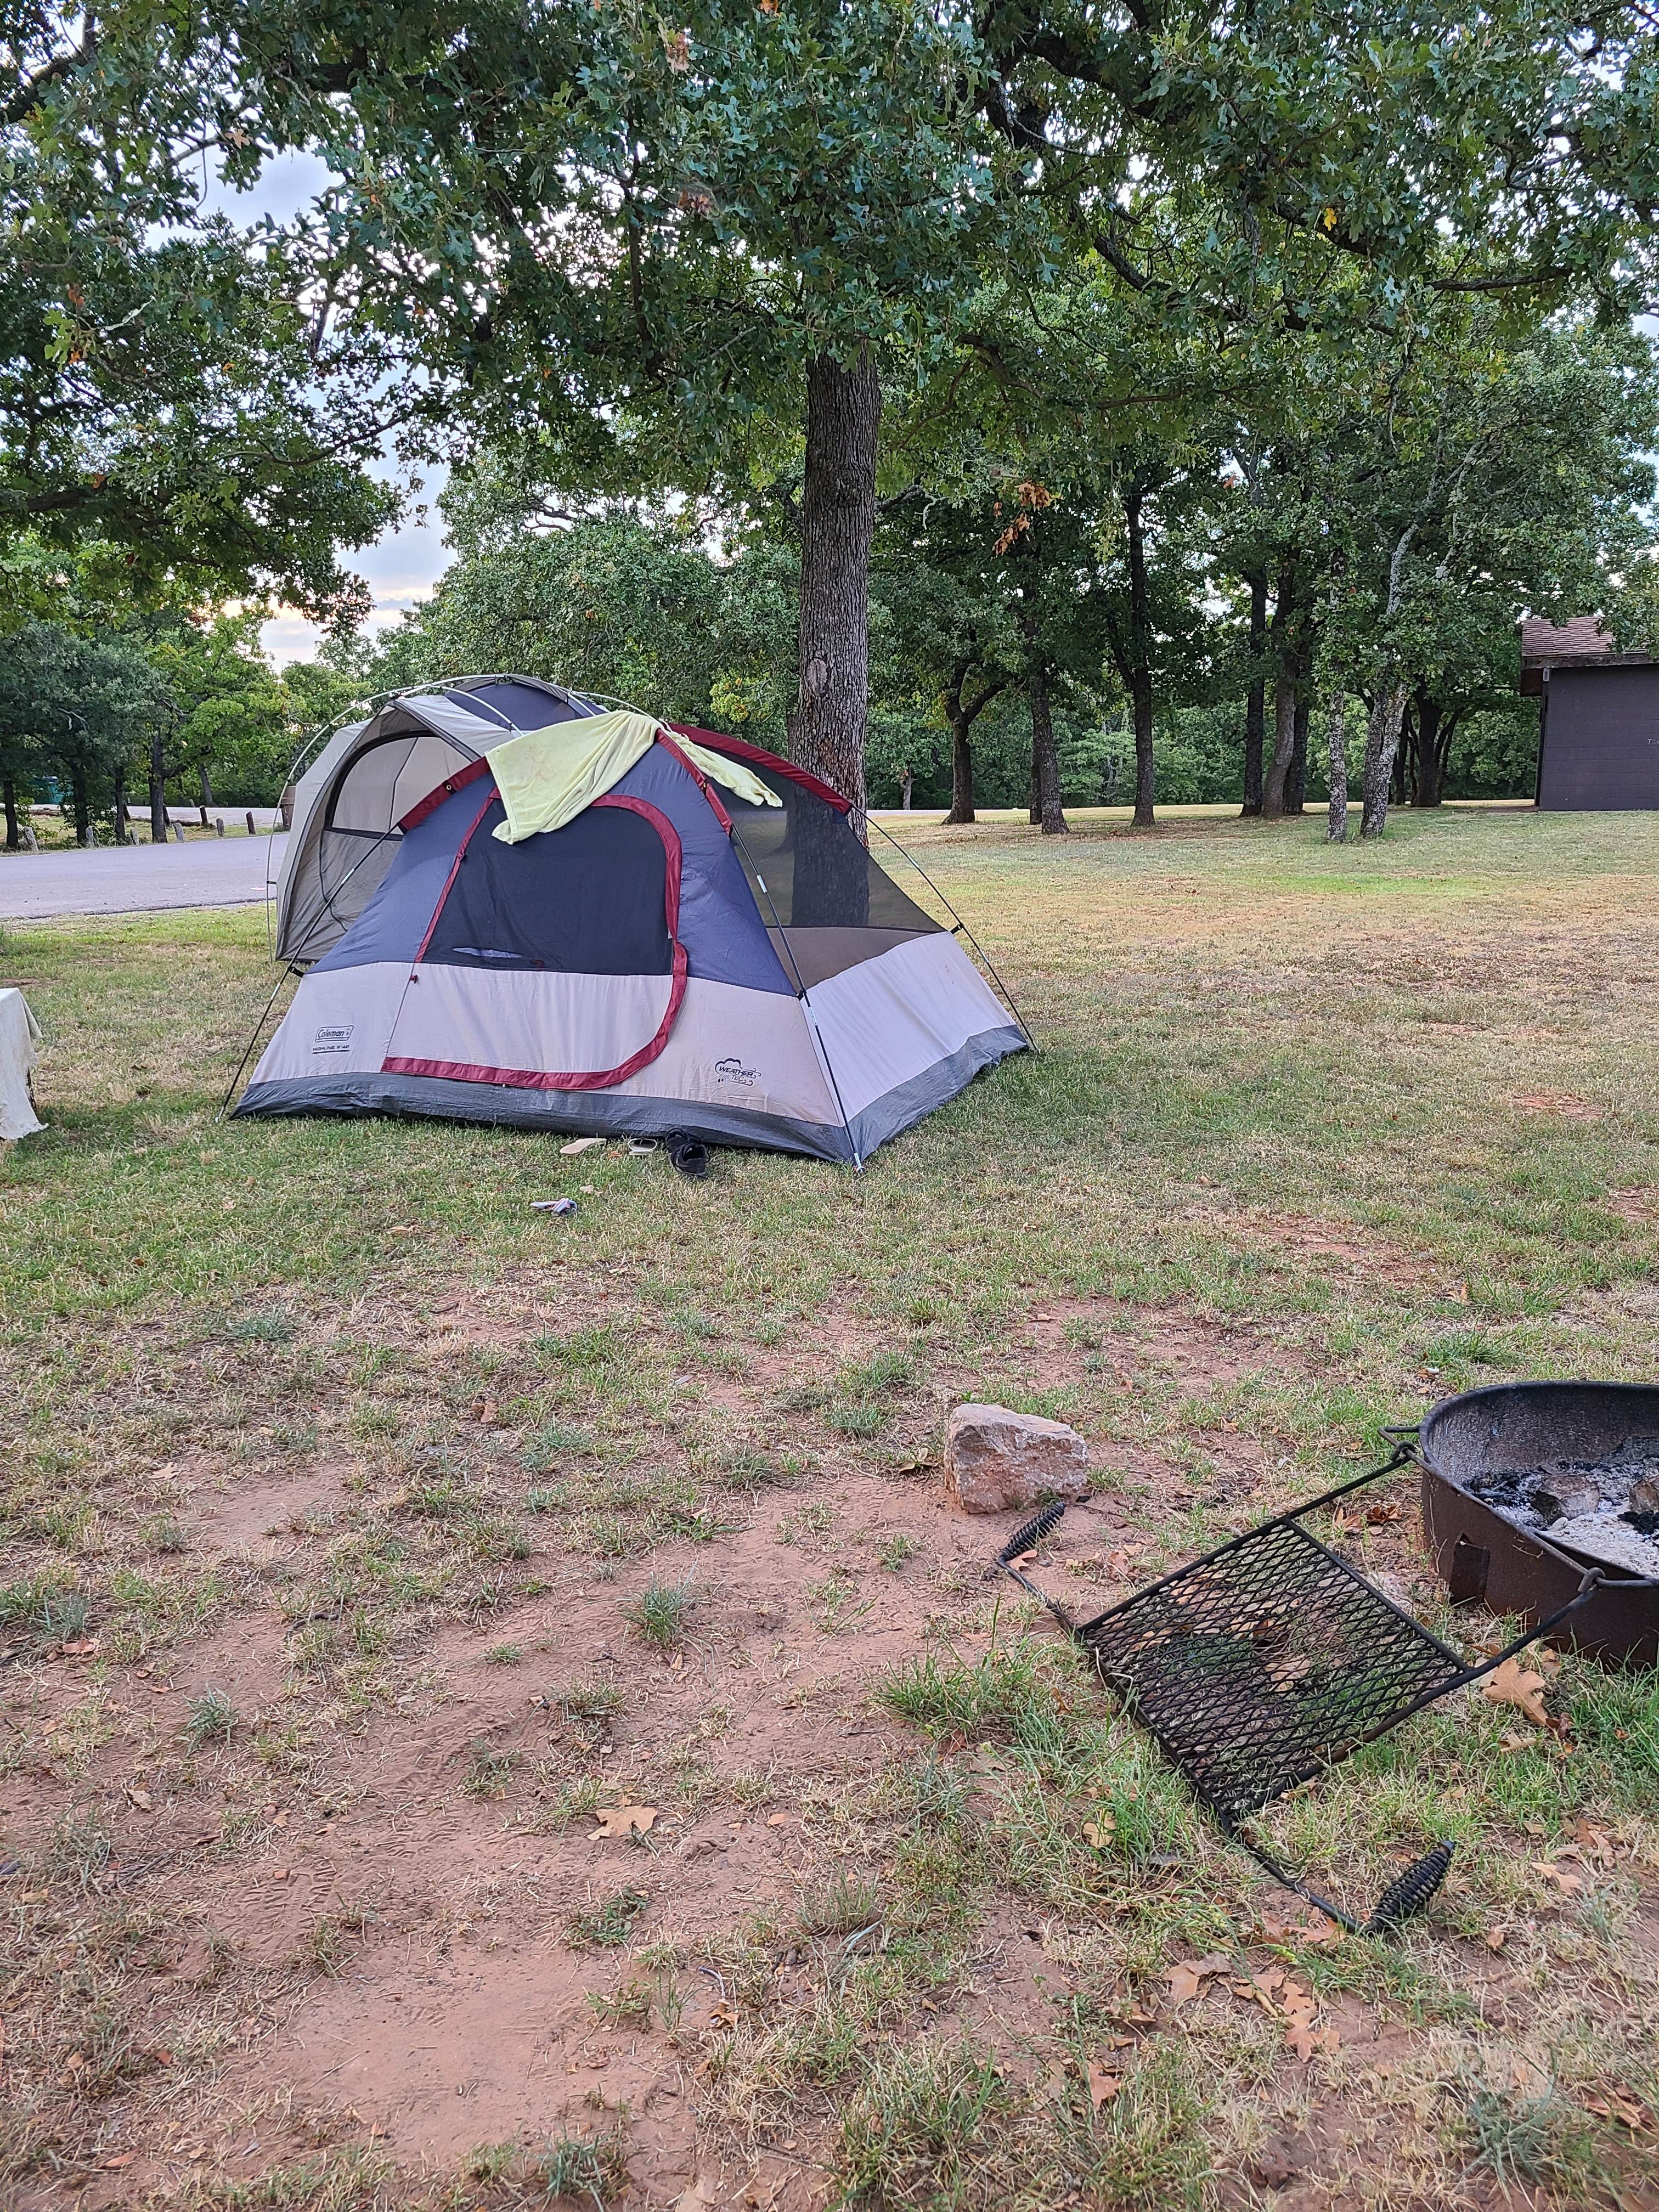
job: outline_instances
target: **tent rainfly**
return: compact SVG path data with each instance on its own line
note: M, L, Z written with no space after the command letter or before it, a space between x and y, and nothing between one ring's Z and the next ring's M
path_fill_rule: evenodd
M1030 1040L956 939L884 874L853 831L846 799L805 771L740 740L617 712L534 678L483 676L396 697L333 737L302 782L278 895L276 954L303 975L236 1114L400 1113L538 1127L562 1134L688 1136L857 1164Z

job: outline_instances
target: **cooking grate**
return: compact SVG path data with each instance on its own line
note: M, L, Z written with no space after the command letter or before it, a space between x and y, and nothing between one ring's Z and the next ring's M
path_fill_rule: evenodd
M1464 1680L1465 1663L1294 1521L1276 1521L1251 1532L1076 1630L1103 1674L1127 1697L1139 1717L1228 1828Z
M998 1564L1049 1610L1078 1640L1231 1837L1275 1877L1351 1929L1359 1924L1291 1874L1243 1830L1242 1823L1288 1790L1322 1772L1449 1691L1476 1680L1552 1628L1589 1598L1602 1576L1589 1567L1573 1601L1477 1667L1469 1666L1302 1525L1304 1517L1407 1463L1409 1443L1385 1464L1220 1546L1090 1621L1078 1623L1023 1573L1023 1556L1057 1527L1065 1506L1053 1504L1022 1527L1000 1553ZM1451 1844L1441 1843L1389 1888L1364 1929L1376 1934L1428 1901L1449 1866Z

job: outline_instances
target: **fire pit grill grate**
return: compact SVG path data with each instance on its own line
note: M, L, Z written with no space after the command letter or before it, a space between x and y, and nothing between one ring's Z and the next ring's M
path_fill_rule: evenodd
M1230 1540L1087 1622L1077 1622L1022 1572L1023 1556L1057 1527L1065 1506L1052 1504L1024 1525L1003 1549L997 1564L1047 1607L1085 1648L1232 1838L1277 1879L1351 1929L1360 1924L1297 1878L1243 1830L1243 1823L1286 1791L1322 1772L1446 1693L1483 1677L1587 1603L1602 1580L1602 1570L1588 1565L1573 1598L1478 1667L1468 1665L1302 1525L1304 1518L1406 1464L1415 1454L1408 1440L1388 1462ZM1445 1875L1452 1846L1443 1842L1390 1886L1364 1929L1373 1935L1425 1903Z
M1291 1518L1267 1523L1076 1630L1104 1677L1126 1694L1140 1720L1228 1828L1468 1679L1466 1663Z

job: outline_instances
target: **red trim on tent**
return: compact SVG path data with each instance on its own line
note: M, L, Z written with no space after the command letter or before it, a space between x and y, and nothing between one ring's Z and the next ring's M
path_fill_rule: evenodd
M681 765L692 778L712 808L723 830L729 835L733 826L732 817L708 778L672 740L660 725L655 740Z
M688 970L688 955L678 938L683 863L682 843L670 819L654 805L636 798L606 794L592 802L595 807L612 807L641 815L656 830L665 849L665 915L672 950L671 991L664 1015L653 1036L617 1067L605 1071L568 1073L519 1070L433 1060L388 1056L382 1063L382 1073L433 1077L518 1088L585 1091L613 1087L653 1061L665 1048L684 1001ZM464 838L416 960L424 953L469 841L495 795L493 791Z
M765 767L817 794L844 815L851 812L851 802L816 775L748 742L692 726L670 726L693 741L713 750Z
M455 793L491 772L488 759L481 757L452 776L444 780L416 804L395 826L405 834L423 821Z

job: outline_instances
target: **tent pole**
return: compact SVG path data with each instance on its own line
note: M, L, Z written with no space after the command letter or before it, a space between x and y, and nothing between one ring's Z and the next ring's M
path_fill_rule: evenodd
M276 986L251 1035L215 1118L216 1123L224 1121L234 1093L283 985L301 972L295 967L290 964L279 977Z

